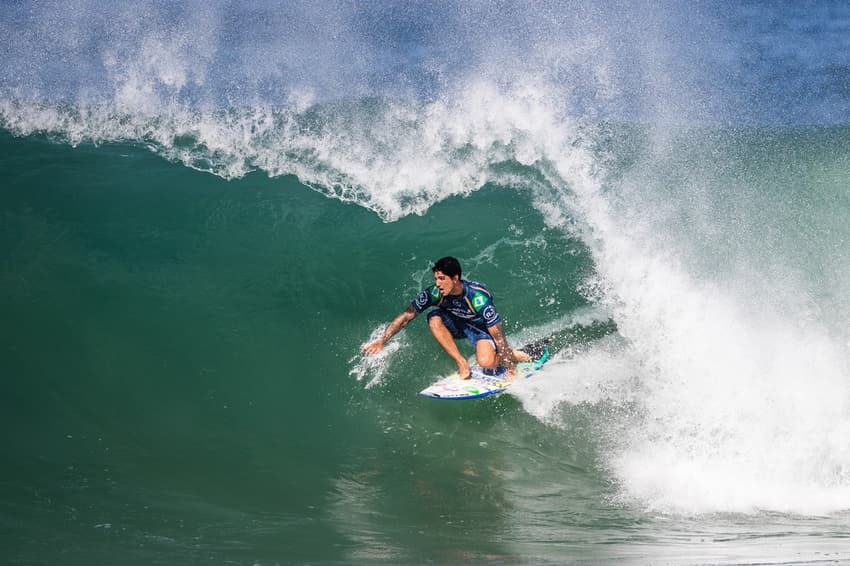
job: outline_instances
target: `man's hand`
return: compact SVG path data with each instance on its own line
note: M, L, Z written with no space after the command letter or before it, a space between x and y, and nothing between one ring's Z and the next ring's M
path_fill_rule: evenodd
M361 346L361 351L368 355L374 355L381 351L388 340L403 328L418 315L413 306L411 304L407 309L398 315L388 326L381 337Z
M383 339L379 338L371 342L361 345L361 351L368 355L374 355L380 352L383 348L385 343Z

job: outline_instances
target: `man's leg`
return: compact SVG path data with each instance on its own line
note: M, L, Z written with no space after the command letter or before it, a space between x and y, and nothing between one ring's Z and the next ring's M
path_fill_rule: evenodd
M470 341L474 341L477 361L482 368L491 369L498 367L501 361L494 342L492 338L483 331L472 327L466 327L465 332ZM515 362L526 362L531 361L531 357L527 353L520 350L510 349L511 359Z
M533 361L533 358L527 353L521 350L511 349L514 362L528 362Z
M476 342L476 357L479 365L483 368L488 369L492 369L500 366L500 360L495 347L490 340L483 339ZM527 362L532 361L531 356L521 350L517 350L511 349L511 355L514 362Z
M478 363L482 368L491 369L498 367L499 363L499 358L497 354L495 346L491 340L487 339L480 339L475 342L476 350L476 358Z
M434 337L452 359L457 363L459 375L463 379L468 379L470 376L470 369L466 360L460 352L454 338L440 316L432 316L428 319L429 327Z

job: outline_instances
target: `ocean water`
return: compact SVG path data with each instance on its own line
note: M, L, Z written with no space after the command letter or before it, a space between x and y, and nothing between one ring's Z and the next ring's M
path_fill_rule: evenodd
M308 2L12 2L0 6L0 371L0 418L4 464L0 473L0 554L8 564L665 564L850 564L850 109L850 8L840 2L709 3ZM557 351L544 370L498 397L460 403L423 399L415 394L454 366L417 319L376 357L358 353L430 281L432 261L446 254L459 257L468 276L489 284L513 345L550 337Z

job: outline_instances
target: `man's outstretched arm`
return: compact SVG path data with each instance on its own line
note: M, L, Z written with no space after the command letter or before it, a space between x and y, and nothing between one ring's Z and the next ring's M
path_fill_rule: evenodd
M401 313L389 324L380 338L361 346L361 351L369 355L373 355L379 353L383 348L387 341L401 330L418 315L412 304L406 310Z

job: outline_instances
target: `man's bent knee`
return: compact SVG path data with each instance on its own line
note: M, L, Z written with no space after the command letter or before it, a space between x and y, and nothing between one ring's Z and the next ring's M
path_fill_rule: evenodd
M479 365L484 368L496 368L499 364L499 358L494 348L486 346L482 346L478 345L476 349L476 357Z

